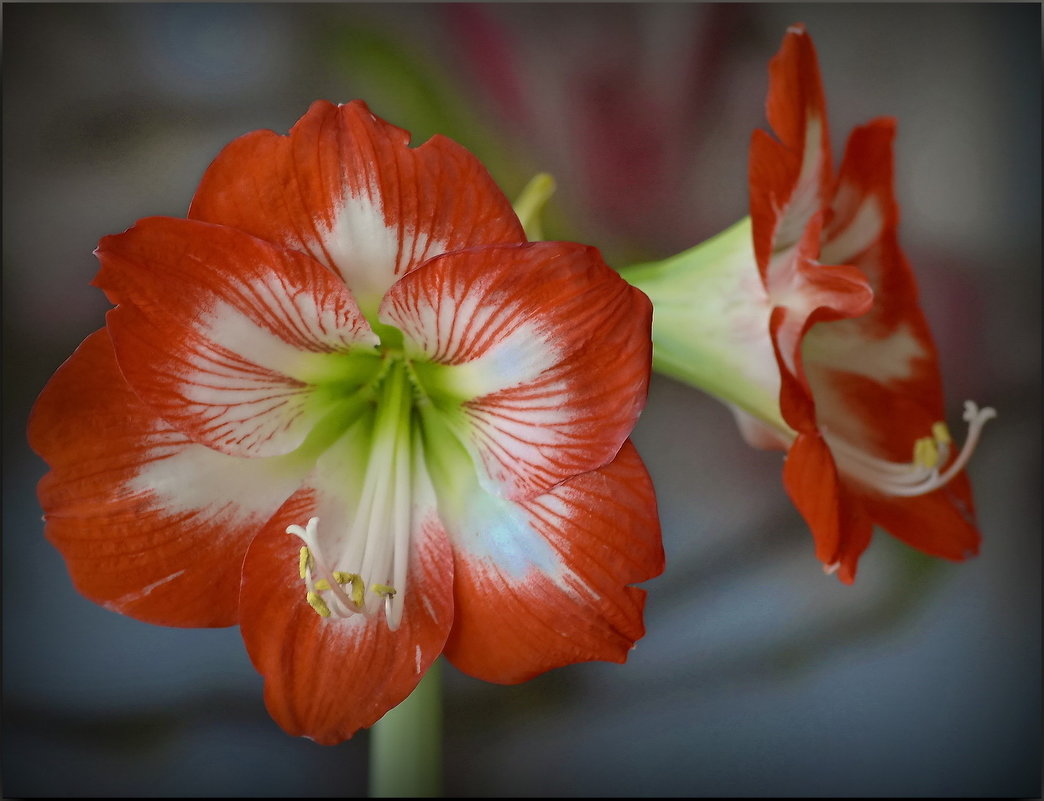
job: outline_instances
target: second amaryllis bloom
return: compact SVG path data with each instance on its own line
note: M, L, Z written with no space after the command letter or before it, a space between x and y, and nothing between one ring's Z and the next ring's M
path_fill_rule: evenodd
M592 659L623 661L642 632L643 591L631 586L661 573L663 558L652 482L628 437L645 402L650 364L650 303L606 266L595 249L571 243L527 242L510 204L472 155L441 136L410 149L407 133L375 117L361 101L339 106L317 101L286 137L262 130L233 141L207 169L186 219L150 218L100 242L98 284L114 304L103 329L89 336L46 386L31 416L30 441L52 468L39 487L49 538L61 551L79 590L105 607L151 623L179 626L240 626L250 657L264 677L267 708L288 732L332 744L371 724L406 697L441 652L463 672L494 682L519 682L555 666Z
M971 487L963 469L976 444L981 426L995 412L967 403L968 438L962 449L955 449L946 425L937 352L919 302L915 280L897 241L898 210L893 190L893 119L878 119L852 131L838 174L834 175L822 86L814 47L803 25L790 28L771 65L767 112L775 136L756 130L750 149L750 217L705 243L663 262L632 267L621 272L654 301L654 368L716 395L730 405L747 440L757 446L786 450L783 484L814 534L817 557L844 582L852 582L875 523L925 553L956 560L978 552L980 537L974 514Z

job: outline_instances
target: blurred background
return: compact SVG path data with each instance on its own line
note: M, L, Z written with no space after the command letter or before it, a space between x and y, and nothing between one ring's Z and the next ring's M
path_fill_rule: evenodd
M964 432L959 413L966 397L999 410L970 466L984 539L981 556L962 565L929 560L878 531L851 588L822 575L808 532L780 485L780 455L748 449L724 406L696 391L657 376L634 438L657 485L668 561L665 574L648 584L647 633L627 663L572 665L513 688L485 684L445 667L445 792L458 796L920 796L1041 797L1040 12L1039 4L275 4L3 4L3 676L2 789L5 797L353 796L366 794L367 732L333 748L286 736L270 719L237 629L182 630L153 627L97 608L74 592L58 553L44 540L34 486L46 469L25 442L26 415L47 378L86 335L102 325L107 301L91 286L97 240L152 214L183 216L206 164L235 136L262 127L285 133L315 99L365 99L377 114L413 132L416 143L439 131L471 148L512 198L536 170L552 171L560 188L545 216L545 236L596 244L613 266L668 256L745 216L747 148L752 130L762 125L768 65L789 23L806 22L820 54L836 157L850 128L880 114L896 116L901 238L917 274L942 357L952 430Z

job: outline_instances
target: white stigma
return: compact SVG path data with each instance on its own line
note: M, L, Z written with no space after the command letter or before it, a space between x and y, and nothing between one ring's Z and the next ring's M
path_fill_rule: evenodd
M996 411L989 407L981 409L972 401L966 401L963 418L969 425L967 438L958 455L947 465L952 441L944 423L933 424L931 435L917 440L914 444L912 461L904 463L893 462L870 455L839 438L825 436L839 469L847 476L888 495L903 497L914 497L936 490L951 481L967 464L978 442L984 424L996 416Z

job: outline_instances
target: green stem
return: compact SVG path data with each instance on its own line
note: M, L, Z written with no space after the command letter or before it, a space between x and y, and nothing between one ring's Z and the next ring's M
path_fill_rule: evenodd
M370 729L370 797L380 798L397 797L442 797L442 747L441 660L436 660L411 694L400 704L391 710Z
M540 213L554 192L556 187L553 177L546 173L539 173L529 181L514 204L514 211L522 224L528 241L538 241L544 238L540 219Z

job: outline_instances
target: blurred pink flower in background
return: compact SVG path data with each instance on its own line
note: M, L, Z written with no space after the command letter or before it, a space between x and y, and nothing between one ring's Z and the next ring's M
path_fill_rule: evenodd
M746 53L742 40L750 12L739 4L659 4L644 6L629 4L600 6L596 25L584 4L545 4L538 11L516 4L445 4L437 8L456 59L461 84L473 88L499 121L503 134L533 151L541 168L554 174L571 211L602 238L630 250L678 250L691 244L694 232L715 230L728 222L715 176L727 177L716 162L724 149L736 143L734 120L745 117L756 123L745 87L757 88L756 53ZM742 169L742 146L735 151L736 164ZM726 201L743 202L735 192Z

